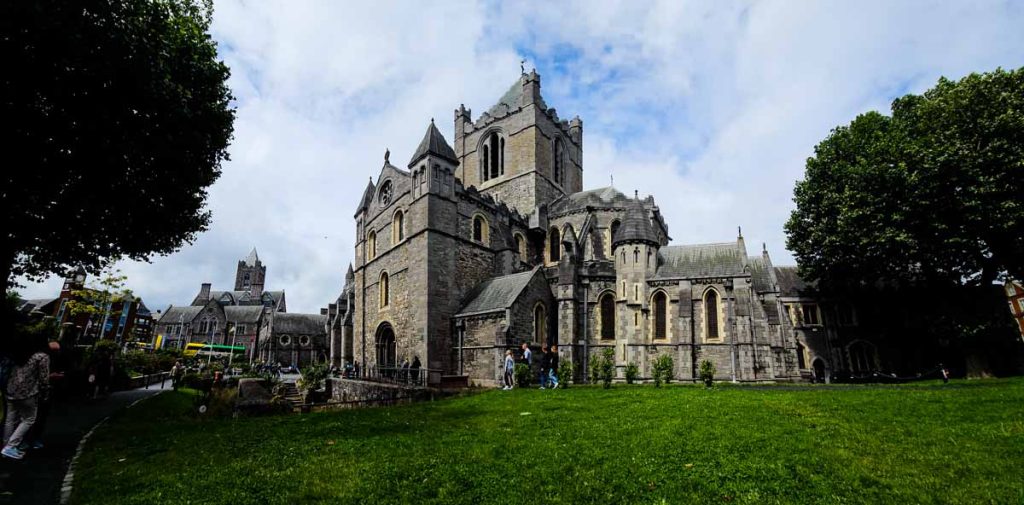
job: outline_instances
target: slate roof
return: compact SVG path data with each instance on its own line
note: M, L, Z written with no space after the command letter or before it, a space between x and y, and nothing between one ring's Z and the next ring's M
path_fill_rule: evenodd
M258 322L263 311L263 307L260 305L254 305L252 306L229 306L224 309L226 319L231 322L242 323L256 323Z
M761 302L761 303L765 313L768 324L776 325L781 323L779 314L778 305L773 301L765 300Z
M412 157L409 163L410 167L415 164L421 159L430 154L443 158L453 163L458 164L454 150L447 142L444 137L435 125L432 118L430 124L427 129L424 136Z
M367 209L372 201L376 189L371 177L365 190L359 206L356 211L356 215L363 210Z
M170 324L184 322L190 322L203 310L204 306L171 306L163 313L158 322L164 324Z
M501 117L512 111L516 110L521 107L523 88L523 78L526 76L521 76L486 113L493 117Z
M257 252L255 246L248 256L244 261L247 266L254 266L259 260Z
M151 316L152 314L149 308L143 303L141 299L138 299L138 306L136 310L136 314L142 316Z
M655 278L682 278L725 277L740 276L744 275L745 251L739 251L736 242L706 244L670 246L662 247L659 251L659 263Z
M653 229L647 210L639 200L633 200L629 205L620 226L613 237L612 242L613 247L621 243L630 242L647 242L655 244L660 244Z
M489 279L476 286L467 296L467 301L455 316L479 314L503 310L511 306L529 283L532 278L538 271L539 266L532 270Z
M326 333L327 315L315 314L281 313L275 313L273 320L273 333L289 333L313 335Z
M797 267L790 266L786 267L775 267L775 272L778 283L781 296L788 297L798 297L813 288L813 285L806 283L798 274Z
M35 310L42 310L44 307L57 301L57 298L48 298L44 299L36 299L22 300L18 306L18 310L25 313L29 313Z
M762 256L751 256L748 263L752 278L752 284L755 291L759 293L771 292L775 291L769 270L767 264Z
M575 193L561 197L551 204L550 213L555 214L575 210L581 210L587 207L616 207L623 208L627 207L632 200L624 194L613 187L609 186Z

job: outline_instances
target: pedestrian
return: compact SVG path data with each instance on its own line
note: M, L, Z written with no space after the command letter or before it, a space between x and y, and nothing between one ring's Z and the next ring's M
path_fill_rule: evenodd
M94 390L93 399L96 399L107 394L112 374L113 362L108 350L97 346L96 351L96 358L94 374Z
M4 429L4 446L0 453L4 457L19 460L24 457L24 451L21 446L36 420L39 402L47 400L49 392L49 357L45 351L48 347L45 337L29 336L20 339L12 354L14 366L7 384L5 393L8 413Z
M532 353L527 343L524 342L521 346L522 351L522 362L528 366L532 368Z
M405 357L402 362L401 369L400 380L403 382L408 382L409 377L409 373L410 363L407 357Z
M59 366L60 362L59 356L60 352L60 345L57 341L49 342L48 349L48 353L50 365L50 371L48 375L48 393L45 397L41 397L37 409L37 413L36 420L27 438L32 442L28 446L33 449L43 449L42 437L48 418L53 397L53 393L57 390L57 385L64 379L64 374L54 367Z
M549 373L549 385L551 389L557 388L559 384L558 372L559 362L559 358L557 345L552 345L550 348Z
M180 360L176 360L176 361L171 370L172 384L173 391L177 391L180 386L181 381L184 370L184 368Z
M544 390L547 383L548 371L550 364L550 353L546 345L542 345L541 354L539 380L540 385L539 389Z
M412 380L413 382L418 384L421 365L421 362L418 356L415 356L411 366Z
M944 384L948 384L949 380L949 376L950 374L948 368L946 367L942 364L940 364L941 373Z
M504 363L504 369L503 378L505 386L501 389L506 390L511 390L513 387L513 375L515 363L513 358L513 354L511 349L505 351L506 353Z

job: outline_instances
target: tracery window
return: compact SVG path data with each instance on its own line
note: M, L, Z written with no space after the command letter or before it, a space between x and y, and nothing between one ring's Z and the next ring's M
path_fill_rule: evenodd
M600 339L614 339L615 335L615 302L612 293L607 293L601 297L599 304L600 306L601 328Z
M709 289L705 296L705 309L706 339L711 340L716 340L721 338L719 324L719 297L717 292L713 289Z
M655 294L653 302L654 316L654 338L657 339L662 340L667 338L667 295L662 291L660 291Z

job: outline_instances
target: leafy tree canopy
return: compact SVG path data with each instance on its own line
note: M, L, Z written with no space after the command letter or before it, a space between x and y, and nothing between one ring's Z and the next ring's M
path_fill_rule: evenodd
M167 254L190 242L209 225L210 215L204 208L208 188L218 177L232 133L234 113L227 83L229 69L217 59L216 45L209 35L211 6L196 0L37 0L6 2L0 8L0 48L7 70L0 79L0 113L8 160L0 179L0 216L5 240L0 241L0 282L5 293L12 278L22 274L35 279L51 273L65 275L72 265L81 265L93 273L122 257L143 260L154 254Z
M990 73L970 75L956 82L941 78L936 86L921 95L907 95L894 101L890 117L873 111L859 116L848 125L837 128L815 148L815 155L807 160L805 178L795 186L796 207L786 225L788 248L793 251L804 277L826 288L852 288L879 281L896 285L910 283L943 286L989 285L1002 277L1024 278L1024 132L1024 68L1009 72L999 69Z

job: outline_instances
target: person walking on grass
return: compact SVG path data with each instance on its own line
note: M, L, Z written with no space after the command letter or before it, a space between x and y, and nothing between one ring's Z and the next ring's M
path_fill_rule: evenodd
M528 344L524 342L521 346L522 352L522 362L532 369L532 352L530 349Z
M504 385L503 390L511 390L513 387L513 376L515 363L512 351L510 349L506 351L504 362L504 370L503 375Z
M49 391L49 357L46 352L48 346L45 337L33 337L23 338L13 354L14 367L6 387L7 415L4 430L4 446L0 453L4 457L17 460L23 459L25 453L21 446L36 420L39 402L47 400Z
M548 367L549 375L548 382L551 389L556 389L559 384L558 374L559 360L557 345L551 345L549 353Z
M180 360L177 360L171 370L172 384L173 391L177 391L180 385L184 369L184 368Z
M550 364L550 353L546 345L542 345L541 351L542 351L540 363L539 383L540 385L539 389L546 389L546 386L548 378L548 372Z

